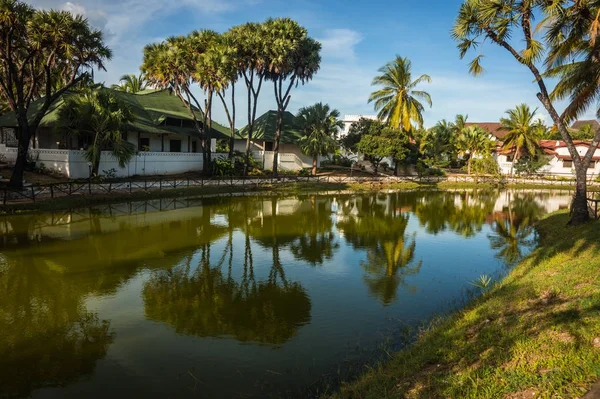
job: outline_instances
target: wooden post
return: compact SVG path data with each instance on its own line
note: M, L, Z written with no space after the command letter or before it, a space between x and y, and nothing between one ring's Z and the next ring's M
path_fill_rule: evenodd
M188 153L191 153L191 138L192 137L188 136Z
M164 134L161 134L161 152L164 152Z
M35 201L35 192L34 187L35 186L31 185L31 189L32 199L34 203Z

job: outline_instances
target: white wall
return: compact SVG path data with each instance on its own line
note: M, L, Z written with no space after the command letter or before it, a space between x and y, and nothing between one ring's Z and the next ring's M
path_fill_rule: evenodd
M575 171L573 166L565 166L563 160L554 155L548 157L549 163L538 171L538 173L543 174L568 177L575 176ZM502 173L508 175L510 174L513 163L507 160L507 155L497 155L497 161ZM600 162L595 162L593 161L587 171L588 176L592 177L600 175ZM555 150L558 155L570 156L569 152L567 147L559 147ZM581 156L584 156L588 149L588 146L577 146L576 148ZM597 149L594 156L600 156L600 149Z
M164 175L175 174L193 171L201 171L203 167L203 153L189 153L179 152L175 153L163 152L141 152L134 156L124 168L120 168L117 161L110 152L102 152L99 168L100 174L104 174L111 169L115 169L117 177L129 177L135 175L147 176L152 175ZM89 167L84 155L84 151L74 150L31 149L30 154L36 161L37 168L42 166L74 179L89 177ZM17 149L0 146L0 151L5 154L7 162L15 163L17 155ZM212 157L227 157L227 154L218 154L213 153Z

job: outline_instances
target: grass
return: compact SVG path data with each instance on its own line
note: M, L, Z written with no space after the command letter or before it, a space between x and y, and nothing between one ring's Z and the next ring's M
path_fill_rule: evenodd
M562 212L550 215L538 223L540 246L505 278L463 310L450 316L421 335L413 345L407 349L393 354L390 360L366 371L357 381L342 386L333 398L533 398L580 398L600 376L600 244L598 240L599 222L591 222L581 227L566 227L568 215Z

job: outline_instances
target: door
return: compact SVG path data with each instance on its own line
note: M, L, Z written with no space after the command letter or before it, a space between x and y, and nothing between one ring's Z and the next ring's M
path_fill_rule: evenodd
M181 140L170 140L170 152L181 152Z

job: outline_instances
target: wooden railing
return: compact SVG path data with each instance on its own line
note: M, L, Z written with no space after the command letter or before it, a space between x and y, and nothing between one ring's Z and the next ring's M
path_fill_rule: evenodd
M368 184L375 186L392 183L413 182L421 184L434 184L442 182L467 183L502 185L512 183L517 183L549 185L574 186L574 180L550 180L538 178L523 179L519 178L482 176L478 177L470 176L454 176L450 177L434 176L423 177L403 176L399 177L389 176L366 177L358 176L283 176L277 177L262 176L258 177L238 177L188 178L171 178L167 177L156 179L103 181L77 180L65 182L46 184L35 184L18 189L7 187L0 187L0 194L3 205L19 202L36 201L42 199L50 199L73 196L109 195L115 193L127 194L125 193L160 191L196 187L246 187L252 189L280 184L303 182L343 184ZM589 185L598 185L594 181Z

